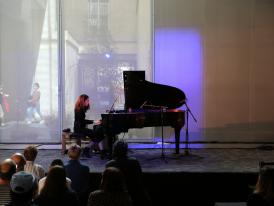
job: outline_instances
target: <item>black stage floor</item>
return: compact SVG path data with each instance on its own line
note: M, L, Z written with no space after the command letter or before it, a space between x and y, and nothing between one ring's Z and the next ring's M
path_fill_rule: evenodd
M244 202L252 190L256 180L259 169L259 161L271 162L274 161L274 150L270 147L265 147L264 150L256 148L235 148L208 148L190 149L190 155L186 156L182 155L174 155L174 149L164 149L165 158L162 158L162 149L130 149L129 155L135 157L140 161L144 175L144 181L147 189L152 198L155 206L161 204L175 205L178 201L189 202L184 205L212 205L212 202ZM81 162L89 166L91 174L91 188L96 189L98 188L102 171L107 160L101 160L98 155L91 158L81 158ZM36 162L42 165L47 169L50 163L53 159L60 158L65 162L68 160L67 156L61 155L61 151L50 147L40 147L38 156ZM0 151L0 160L5 159L15 152L22 152L22 149L2 149ZM180 152L183 154L185 150L181 148Z
M237 148L236 145L233 149L226 146L222 148L209 148L189 149L190 155L186 156L184 155L185 149L180 149L181 154L177 155L174 154L174 149L165 148L162 152L162 149L129 149L129 155L137 158L141 164L144 172L195 172L199 173L208 172L218 173L222 172L239 173L258 173L258 165L259 161L263 161L270 162L274 161L274 150L270 147L266 147L266 150L255 148ZM61 155L61 151L53 145L37 145L39 152L36 162L47 168L52 160L56 158L60 158L65 161L67 161L67 156ZM101 160L98 155L96 155L89 158L81 158L82 162L90 167L91 172L102 172L102 171L107 160ZM0 161L8 157L15 152L22 152L26 145L6 144L0 144ZM165 158L161 158L163 153ZM3 145L7 145L4 148Z

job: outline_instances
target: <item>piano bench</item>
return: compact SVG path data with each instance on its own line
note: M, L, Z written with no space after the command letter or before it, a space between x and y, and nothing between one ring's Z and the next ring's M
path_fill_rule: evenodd
M79 145L79 146L83 148L90 143L91 139L89 137L79 133L75 133L70 131L70 129L64 129L62 133L62 138L61 142L62 144L62 148L61 153L64 154L65 154L67 146L67 145L71 145L75 143Z

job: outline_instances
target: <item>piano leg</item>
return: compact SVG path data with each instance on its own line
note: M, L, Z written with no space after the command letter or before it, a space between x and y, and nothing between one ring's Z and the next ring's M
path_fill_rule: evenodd
M180 140L180 133L181 127L179 127L175 128L177 127L174 128L175 132L175 147L176 145L175 150L175 154L179 154L179 150Z

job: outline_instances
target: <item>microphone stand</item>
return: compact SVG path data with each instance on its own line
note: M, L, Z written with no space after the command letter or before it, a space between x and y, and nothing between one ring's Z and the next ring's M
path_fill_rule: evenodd
M189 148L189 136L188 127L189 123L188 125L189 114L190 114L195 122L197 122L197 121L193 114L188 106L186 102L184 103L186 107L186 136L185 134L186 139L185 144L185 148L184 155L186 156L190 155Z
M117 101L119 96L117 96L110 108L110 110L106 110L107 113L109 114L113 112L114 110L114 106L116 102Z

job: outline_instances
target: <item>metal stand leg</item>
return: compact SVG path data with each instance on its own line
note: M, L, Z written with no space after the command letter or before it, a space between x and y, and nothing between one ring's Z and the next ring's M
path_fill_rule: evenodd
M167 162L166 158L167 160L167 158L164 151L164 134L163 136L164 130L164 126L163 128L164 122L164 111L165 107L161 107L161 139L162 143L161 148L161 155L160 157L152 158L148 159L151 160L160 159L164 161L165 161L166 164ZM171 159L173 159L172 157Z
M190 113L192 117L195 122L197 122L196 118L193 115L187 104L185 102L186 110L186 127L185 140L185 144L184 153L176 157L184 156L195 157L199 159L203 158L201 157L200 157L196 155L194 155L190 153L189 144L189 115Z
M186 113L186 131L185 140L186 138L185 144L185 148L184 155L190 155L189 148L189 136L188 127L188 123L189 111L187 108Z

